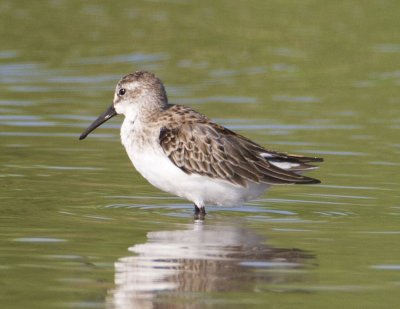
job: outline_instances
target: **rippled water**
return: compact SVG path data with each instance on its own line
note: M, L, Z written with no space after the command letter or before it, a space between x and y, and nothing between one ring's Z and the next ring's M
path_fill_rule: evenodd
M302 2L261 1L239 2L142 1L113 3L105 1L57 1L27 2L2 0L0 4L0 180L0 301L4 308L290 308L395 308L399 306L400 268L400 195L399 191L400 59L398 4L392 1ZM86 141L78 141L78 136L87 125L111 103L115 83L122 75L138 69L151 70L164 79L171 102L190 105L219 122L270 148L294 153L324 156L325 162L312 175L322 180L322 184L313 186L278 186L257 200L237 208L209 208L205 223L194 222L192 205L186 201L163 193L149 185L132 167L119 141L118 129L122 119L117 117L97 130Z

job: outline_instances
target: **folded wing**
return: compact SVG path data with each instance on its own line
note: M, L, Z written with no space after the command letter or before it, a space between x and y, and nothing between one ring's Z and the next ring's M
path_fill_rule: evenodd
M222 179L241 186L247 186L248 182L272 184L311 184L320 183L319 180L298 174L314 168L309 162L321 162L322 158L316 158L285 154L267 150L252 141L221 126L207 121L194 121L178 126L163 127L160 132L159 141L162 148L172 162L187 174L198 174L218 179Z

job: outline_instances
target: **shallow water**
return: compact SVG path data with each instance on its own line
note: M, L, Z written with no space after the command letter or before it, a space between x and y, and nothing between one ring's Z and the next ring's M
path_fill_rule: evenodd
M106 1L4 1L0 3L0 203L0 300L3 308L239 308L245 307L308 308L394 308L399 306L400 270L400 211L399 174L400 84L399 3L392 1L299 2L263 1L214 1L119 1L117 5ZM205 223L194 222L192 206L187 201L170 196L152 187L135 172L120 144L118 129L122 119L117 117L80 142L78 137L85 127L111 103L115 83L122 75L138 69L152 70L165 81L171 102L188 104L219 122L270 148L293 153L323 156L326 161L310 175L323 180L319 186L276 186L259 199L238 208L209 208Z

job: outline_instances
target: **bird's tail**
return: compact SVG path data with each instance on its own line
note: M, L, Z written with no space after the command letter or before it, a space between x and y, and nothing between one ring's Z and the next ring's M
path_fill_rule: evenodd
M300 155L295 155L276 152L269 152L269 151L261 154L269 163L281 169L297 174L301 174L305 172L313 170L318 168L318 166L313 165L309 163L324 162L323 158L317 157L308 157ZM303 181L299 182L304 184L306 183L311 184L320 183L319 179L315 179L310 177L304 177Z

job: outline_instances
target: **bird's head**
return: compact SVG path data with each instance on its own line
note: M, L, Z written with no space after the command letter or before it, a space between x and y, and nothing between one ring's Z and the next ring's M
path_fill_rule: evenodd
M133 122L139 117L145 117L154 112L164 109L169 104L164 86L160 79L153 74L145 71L137 71L137 72L124 76L118 83L115 90L114 99L112 105L91 124L81 135L79 139L83 139L91 132L99 126L117 114L122 114L129 120Z

